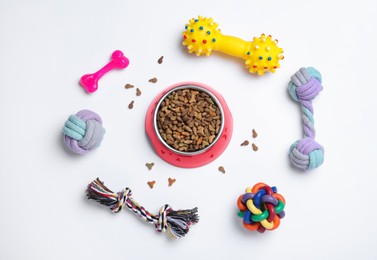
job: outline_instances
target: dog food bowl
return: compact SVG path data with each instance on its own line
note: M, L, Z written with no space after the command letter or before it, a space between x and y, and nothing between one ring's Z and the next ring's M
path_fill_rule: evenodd
M229 144L233 130L233 120L229 109L223 97L216 91L210 87L204 84L195 82L183 82L172 85L156 96L153 100L147 111L145 123L146 132L157 154L165 161L175 166L185 168L193 168L205 165L213 161L221 155ZM221 122L219 126L218 131L211 143L204 147L199 149L187 151L173 147L173 145L163 138L158 126L158 114L162 106L162 104L169 95L180 90L186 90L184 89L196 90L201 93L207 94L217 108L219 109L220 113Z

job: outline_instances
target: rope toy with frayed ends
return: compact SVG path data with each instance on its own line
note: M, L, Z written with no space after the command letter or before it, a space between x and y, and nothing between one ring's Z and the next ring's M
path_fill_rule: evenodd
M193 224L198 223L199 219L196 208L189 210L182 210L174 211L167 203L162 207L157 215L152 214L144 209L146 208L141 206L131 197L132 193L130 189L126 188L120 192L115 193L109 189L97 178L88 185L86 192L87 198L98 202L103 205L107 206L112 212L117 213L121 211L126 206L144 220L155 225L156 230L159 232L163 232L167 231L172 238L180 238L185 236L189 231L190 226Z
M319 93L323 88L321 84L322 80L321 74L315 69L310 67L308 68L302 68L292 76L288 86L289 93L294 100L300 103L303 114L304 132L304 138L292 144L289 151L289 156L293 165L301 169L310 170L318 167L324 162L324 148L315 141L315 133L312 101Z
M258 183L252 187L254 188L246 188L245 194L240 195L237 201L237 205L240 211L238 215L243 218L243 226L247 229L253 231L257 231L262 234L266 230L273 230L279 227L280 223L280 219L284 218L285 214L284 209L286 203L284 197L278 193L276 187L271 187L263 183Z
M84 154L98 147L102 141L105 130L102 126L102 121L101 117L97 114L89 110L81 110L75 115L71 115L65 123L63 131L64 135L64 142L69 149L74 152L78 154Z

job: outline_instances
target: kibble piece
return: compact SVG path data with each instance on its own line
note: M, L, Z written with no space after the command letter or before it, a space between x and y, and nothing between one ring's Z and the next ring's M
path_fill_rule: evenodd
M253 142L252 144L252 148L254 151L258 151L258 146L256 146Z
M156 181L148 181L147 183L152 190L154 186L156 182Z
M162 64L163 62L163 60L164 56L161 56L158 60L158 64Z
M241 142L241 146L245 146L249 145L249 141L247 140L245 140L242 144Z
M225 174L225 168L222 166L221 166L217 169L224 174Z
M134 87L134 85L126 83L128 84L125 85L125 89L135 88Z
M140 89L138 87L136 90L136 96L140 96L142 93Z
M148 169L150 171L154 165L153 161L152 163L146 163L145 165Z
M169 187L173 185L176 181L176 179L168 178Z
M152 77L149 81L149 82L154 83L158 82L157 81L157 79L155 76L153 79Z
M128 106L129 109L133 109L134 105L134 101L133 102L132 100Z
M255 129L252 129L252 137L255 138L258 136L257 131L256 133Z

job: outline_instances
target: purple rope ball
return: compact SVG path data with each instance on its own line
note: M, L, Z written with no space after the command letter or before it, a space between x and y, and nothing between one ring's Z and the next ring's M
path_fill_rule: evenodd
M102 126L102 120L100 116L94 112L89 110L80 110L77 114L69 116L68 120L65 123L63 131L64 135L64 142L69 149L74 152L78 154L84 154L98 147L99 147L105 133L105 130Z

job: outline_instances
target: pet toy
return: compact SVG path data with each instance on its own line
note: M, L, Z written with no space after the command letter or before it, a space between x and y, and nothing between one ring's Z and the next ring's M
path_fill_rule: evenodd
M263 34L258 38L254 36L253 41L248 42L236 37L224 35L221 33L217 23L213 22L213 19L200 16L197 19L193 18L189 20L189 23L185 25L183 45L186 45L189 53L195 52L197 56L204 54L208 56L212 54L213 51L220 51L229 55L245 59L245 65L248 69L250 73L257 73L262 76L267 71L275 72L276 69L280 67L279 61L284 58L282 48L277 47L278 40L272 40L272 36Z
M280 225L280 221L285 215L284 208L286 203L284 197L278 193L276 187L271 187L263 183L257 183L251 188L246 188L245 194L239 196L237 203L238 207L240 211L238 216L243 217L243 226L247 229L253 231L257 231L262 233L266 230L272 230L276 229Z
M321 75L316 69L310 67L308 68L301 68L292 76L288 86L289 93L294 100L300 103L303 114L302 115L304 126L304 138L292 144L289 151L289 156L293 165L301 169L310 170L318 167L324 162L324 148L314 140L315 135L312 100L316 97L323 88L321 84L322 80Z
M102 68L96 72L92 74L87 74L82 76L80 80L81 85L86 91L90 93L95 92L98 88L98 82L101 77L108 72L113 69L121 69L125 68L129 65L129 61L120 50L117 50L112 53L112 56L110 62L108 63Z
M80 154L84 154L98 147L102 141L105 130L102 126L102 121L101 117L97 114L89 110L81 110L75 115L71 115L65 123L63 130L64 136L64 142L69 149L74 152Z
M131 190L127 188L117 193L110 190L97 178L88 185L86 192L88 199L96 201L103 205L107 206L112 212L117 213L121 211L126 206L132 211L148 223L154 224L157 231L159 232L163 232L167 231L172 238L180 238L185 236L189 231L190 226L193 224L198 223L199 219L196 208L189 210L182 210L174 211L167 203L162 207L157 215L152 214L146 210L133 199Z

